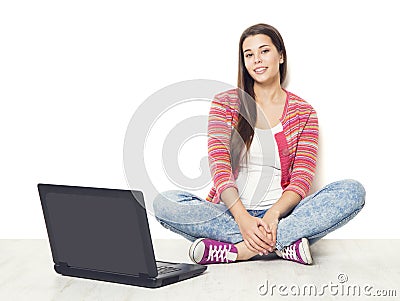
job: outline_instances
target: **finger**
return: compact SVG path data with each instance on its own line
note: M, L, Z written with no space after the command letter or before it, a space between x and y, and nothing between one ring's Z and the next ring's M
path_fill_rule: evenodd
M263 227L262 230L261 230L257 228L257 230L255 230L254 235L256 236L256 240L254 237L252 237L254 241L255 239L257 243L264 248L266 248L268 244L267 242L268 240L268 234ZM260 240L260 244L259 242Z
M265 221L264 224L257 224L257 228L260 232L259 233L264 236L267 237L267 234L271 234L271 230L268 226L268 224L265 224Z
M275 224L274 224L272 228L272 238L274 246L276 245L277 228L277 226Z
M261 232L263 236L267 236L267 232L265 231L264 227L260 225L259 227L258 225L258 228Z
M250 239L248 240L250 245L251 245L253 252L255 252L259 254L263 253L263 249L258 246L253 240Z
M270 226L271 232L272 233L268 235L269 241L271 242L270 246L274 248L276 243L276 228L272 223Z
M272 235L267 233L266 232L263 226L260 225L258 228L261 232L264 238L263 237L263 241L269 238L270 237L267 237Z
M254 228L250 229L245 233L244 240L245 238L257 253L263 252L264 254L268 247L262 240L267 238L265 237L263 237L262 232L256 227ZM260 236L262 239L261 241L259 238Z
M261 245L256 242L257 239L260 243L261 242L257 237L257 236L253 234L252 236L248 238L248 240L251 245L257 252L258 253L265 253L266 249L261 246Z
M254 247L261 252L265 253L268 247L268 245L263 242L263 241L255 234L251 237L253 242L253 247Z
M267 224L268 223L265 223L262 219L258 218L258 224L262 226L263 226L267 233L271 233L271 231Z
M247 240L244 240L246 247L251 251L255 253L260 253L255 249L253 248Z
M266 235L263 235L262 231L258 229L257 230L255 233L255 234L257 237L258 238L262 240L262 241L259 245L264 247L266 249L270 248L268 247L273 247L272 233L266 233Z
M257 236L256 232L251 238L252 238L254 243L258 245L257 246L258 248L262 248L261 252L266 253L268 251L272 252L272 247L268 244L263 241L263 240L258 237ZM254 244L253 246L255 247Z
M272 246L273 247L275 247L273 241L273 239L272 234L269 234L268 238L270 239Z

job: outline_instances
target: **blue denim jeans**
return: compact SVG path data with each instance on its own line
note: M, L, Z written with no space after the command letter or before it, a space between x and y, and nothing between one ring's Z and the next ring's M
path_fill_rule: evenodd
M311 245L322 237L345 224L355 216L364 206L366 193L363 185L354 180L341 180L327 185L320 190L306 197L285 217L279 220L277 231L276 248L280 250L301 238L307 237ZM229 210L223 202L216 204L207 201L193 194L184 191L170 190L161 193L154 199L153 206L156 219L166 228L192 241L202 237L236 244L244 240L237 224ZM268 209L266 210L247 210L251 216L262 218Z

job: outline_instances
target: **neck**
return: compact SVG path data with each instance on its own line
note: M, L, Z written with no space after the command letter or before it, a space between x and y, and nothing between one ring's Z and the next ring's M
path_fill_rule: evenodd
M254 88L255 98L256 102L262 104L270 103L277 104L281 102L282 102L282 98L284 98L285 93L281 87L279 81L271 84L263 84L255 82L253 88Z

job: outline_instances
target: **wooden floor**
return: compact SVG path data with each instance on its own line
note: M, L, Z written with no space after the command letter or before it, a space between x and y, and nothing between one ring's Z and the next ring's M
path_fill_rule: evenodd
M108 300L246 300L337 300L400 300L400 240L342 240L324 239L312 246L314 265L306 266L282 260L274 256L231 264L209 265L207 271L201 276L157 289L151 289L61 276L54 273L48 240L0 240L0 300ZM187 253L190 243L182 239L175 240L154 240L154 247L157 260L184 262L190 263Z

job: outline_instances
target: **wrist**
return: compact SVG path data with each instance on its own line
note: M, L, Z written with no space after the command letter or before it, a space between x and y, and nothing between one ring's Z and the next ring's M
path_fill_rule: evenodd
M248 212L241 201L239 197L238 196L235 200L235 201L231 206L227 206L230 211L235 221L237 222L243 218L244 217L248 216L249 214Z
M234 213L236 214L232 214L236 223L238 223L244 218L248 216L250 214L245 210L236 212Z
M263 218L267 216L273 217L277 219L280 219L281 217L281 213L278 209L272 208L270 208L270 210L269 208Z

